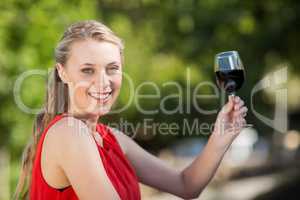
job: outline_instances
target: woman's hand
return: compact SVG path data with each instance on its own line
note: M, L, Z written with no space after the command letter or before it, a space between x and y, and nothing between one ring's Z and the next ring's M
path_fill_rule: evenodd
M248 110L246 106L244 106L244 101L239 98L241 97L235 96L229 96L229 100L227 104L223 106L217 117L211 139L212 139L212 143L216 144L221 150L225 150L230 146L232 142L238 135L246 124L245 116L246 116Z

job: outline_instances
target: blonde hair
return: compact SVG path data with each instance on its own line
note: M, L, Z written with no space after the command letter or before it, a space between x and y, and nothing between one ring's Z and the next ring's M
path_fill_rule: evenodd
M68 111L69 93L67 84L63 83L58 74L56 66L49 75L46 98L42 112L37 115L33 124L33 133L31 138L24 150L22 157L22 161L20 175L19 179L13 199L29 199L29 190L31 182L31 178L32 168L35 157L36 147L42 133L52 119L58 114ZM63 35L55 49L55 59L56 63L65 64L69 57L71 46L74 42L89 39L93 39L99 41L109 42L117 45L120 49L121 56L123 57L123 50L124 48L122 40L113 33L111 29L99 22L94 20L87 20L75 23L69 26Z

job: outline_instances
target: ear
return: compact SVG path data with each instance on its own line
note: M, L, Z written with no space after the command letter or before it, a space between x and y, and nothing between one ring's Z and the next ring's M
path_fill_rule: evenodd
M63 64L58 63L57 62L55 66L58 72L58 74L61 80L66 84L69 82L69 79L67 74L63 66L61 65Z

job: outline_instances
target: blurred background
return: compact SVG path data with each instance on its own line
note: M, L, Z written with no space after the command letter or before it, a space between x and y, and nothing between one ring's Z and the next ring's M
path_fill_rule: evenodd
M248 122L254 124L254 129L245 129L228 151L216 175L199 199L208 200L239 200L296 199L300 186L300 157L299 153L300 137L300 66L299 48L300 44L300 2L296 0L267 0L263 1L213 0L166 0L162 1L154 0L71 0L67 1L51 0L1 0L0 5L0 176L0 200L10 199L18 179L22 152L32 133L32 124L34 115L22 111L16 103L13 91L17 78L26 71L36 69L46 70L54 66L53 51L65 28L76 21L87 19L96 19L107 25L125 41L125 65L124 70L132 79L135 86L150 80L159 86L163 97L176 92L176 88L164 87L164 82L175 81L184 88L183 96L188 96L198 83L205 81L215 82L215 75L213 71L214 55L222 51L237 50L242 58L246 71L246 82L238 93L245 101L249 109ZM102 121L119 123L122 119L134 124L142 123L145 118L153 119L151 123L175 123L179 125L179 134L157 134L150 128L145 129L141 127L130 133L135 135L134 139L147 150L177 168L184 168L199 154L206 143L210 134L180 134L184 130L183 119L192 124L196 119L202 122L213 123L217 114L201 114L193 107L188 111L166 114L160 111L154 114L146 115L139 111L134 103L130 103L129 107L121 113L106 116ZM20 98L27 107L38 109L42 107L45 96L45 76L29 76L22 84ZM259 113L272 120L276 115L276 108L287 106L287 128L283 131L276 130L269 126L254 113ZM284 69L288 77L277 88L276 81L271 81L271 86L259 91L251 99L251 90L265 77L272 77L275 71ZM142 199L180 199L174 196L154 189L141 184L142 192ZM199 107L207 109L221 109L221 97L198 101ZM125 80L116 107L127 105L129 99L129 84ZM143 108L152 109L159 108L161 99L152 99L139 102ZM199 94L215 94L211 87L200 87ZM170 110L178 105L176 98L165 101ZM277 101L278 91L284 91L286 101ZM154 94L153 88L142 87L142 94ZM183 98L182 106L190 104L189 98ZM190 85L186 81L187 68L190 73ZM250 109L250 102L254 102L254 108ZM278 121L285 121L284 117Z

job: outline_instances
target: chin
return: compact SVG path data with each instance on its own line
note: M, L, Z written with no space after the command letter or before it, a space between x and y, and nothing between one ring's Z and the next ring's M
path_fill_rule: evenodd
M85 114L90 117L92 117L94 118L103 116L107 114L111 111L111 107L112 107L114 100L115 102L116 97L117 96L113 95L112 96L107 102L98 104L100 103L94 100L96 99L90 98L90 100L89 101L92 106L88 107L90 108L85 109Z
M110 108L109 106L104 106L106 107L101 106L103 107L98 108L91 112L89 112L89 115L95 117L100 117L105 115L109 113L111 109Z

